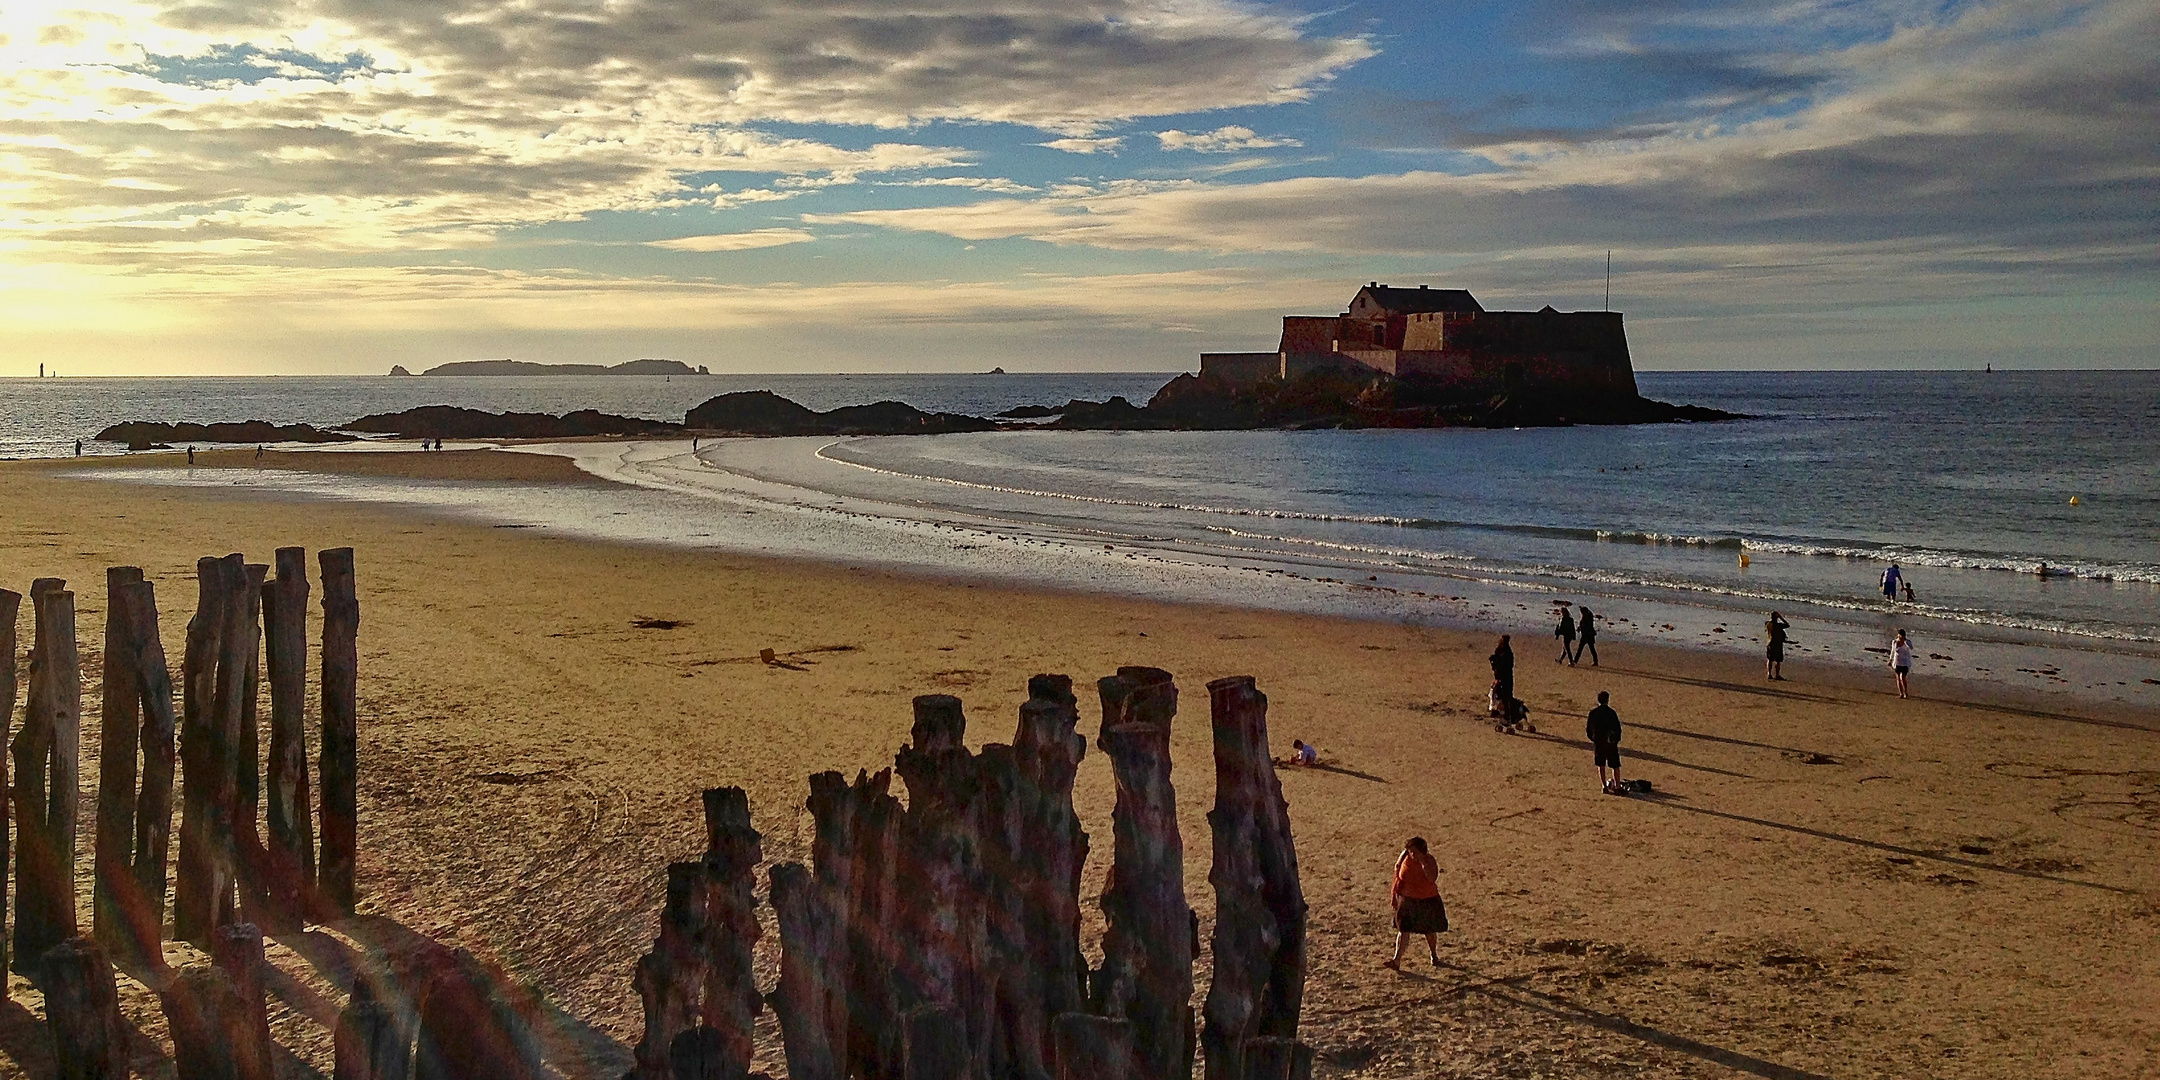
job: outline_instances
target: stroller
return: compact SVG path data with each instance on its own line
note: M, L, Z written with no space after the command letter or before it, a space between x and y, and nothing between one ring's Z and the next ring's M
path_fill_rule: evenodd
M1518 698L1502 699L1499 683L1495 681L1489 691L1488 702L1488 715L1495 720L1494 731L1506 734L1536 733L1537 728L1527 720L1527 706Z

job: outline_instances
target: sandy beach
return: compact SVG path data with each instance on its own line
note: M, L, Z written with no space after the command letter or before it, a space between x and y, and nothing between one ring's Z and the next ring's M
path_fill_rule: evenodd
M138 564L157 586L168 653L178 659L198 557L236 551L266 562L276 546L355 547L361 596L360 921L273 941L272 1020L285 1076L328 1076L341 958L357 944L408 933L475 950L536 985L550 1006L550 1064L566 1077L620 1077L641 1024L630 970L653 936L665 865L698 849L700 789L744 786L771 862L807 857L806 775L884 766L906 738L913 695L951 692L967 702L970 745L1009 739L1029 674L1068 673L1081 685L1131 663L1173 671L1184 696L1174 746L1190 900L1209 932L1207 823L1213 780L1204 684L1227 674L1257 676L1278 755L1297 737L1321 747L1323 768L1283 772L1311 920L1303 1033L1322 1077L2128 1077L2160 1072L2160 717L1915 678L1915 700L1897 700L1888 678L1792 662L1786 683L1764 683L1760 664L1713 653L1605 643L1602 668L1560 666L1540 611L1516 627L1517 685L1539 733L1504 737L1484 717L1490 635L919 578L839 565L593 543L407 510L65 478L76 462L0 464L0 585L26 593L33 576L68 578L83 631L85 747L93 747L104 568ZM498 483L579 480L564 460L498 452L265 455L249 450L202 454L202 463L346 470ZM1386 875L1407 835L1430 839L1453 922L1435 969L1415 946L1402 974L1379 967L1391 946ZM1581 727L1598 690L1609 691L1625 726L1626 773L1655 783L1650 798L1601 795ZM38 994L18 976L0 1013L0 1076L50 1075ZM1095 846L1083 891L1094 948L1112 802L1108 763L1091 748L1075 796ZM172 1076L155 998L122 979L144 1075ZM81 909L87 926L95 750L84 753ZM770 1012L761 1021L760 1068L785 1072ZM769 913L757 956L768 987L779 955ZM1083 730L1092 736L1098 710L1082 690Z

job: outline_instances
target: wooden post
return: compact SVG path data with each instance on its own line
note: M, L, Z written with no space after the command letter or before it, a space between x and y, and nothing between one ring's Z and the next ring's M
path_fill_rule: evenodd
M675 1037L669 1048L668 1061L673 1080L742 1080L747 1074L747 1069L733 1059L728 1038L712 1027L700 1026L685 1031Z
M1209 684L1216 769L1216 802L1208 817L1213 833L1213 860L1210 877L1218 902L1212 942L1213 972L1204 1008L1206 1024L1202 1038L1206 1080L1247 1080L1248 1043L1260 1039L1285 1040L1295 1048L1306 971L1305 938L1306 913L1287 808L1270 754L1266 718L1267 700L1249 675L1215 680ZM1267 1072L1252 1075L1249 1080L1285 1080L1274 1056L1266 1056ZM1289 1057L1282 1057L1280 1069L1288 1069Z
M173 1043L176 1080L274 1080L267 1068L272 1060L268 1046L258 1041L256 1017L262 1007L259 1000L251 1003L241 988L227 972L215 966L190 968L179 973L159 995Z
M306 909L306 896L315 877L314 839L306 754L305 703L307 667L306 610L309 588L304 548L289 547L276 550L276 579L263 588L262 601L271 705L267 813L268 844L265 854L264 907L260 914L267 931L284 932L300 929Z
M371 980L363 975L355 981L334 1033L333 1080L409 1080L415 1035L407 1014L376 996Z
M39 579L31 588L37 634L30 661L29 690L23 728L15 743L14 806L19 842L14 960L16 970L31 977L46 951L77 933L74 887L80 693L73 598L60 579Z
M801 863L776 864L769 872L770 896L782 945L780 971L776 988L767 1000L780 1022L790 1080L844 1080L844 1056L847 1039L846 959L844 930L825 885Z
M898 928L907 946L895 958L903 1009L936 1006L948 1010L970 1059L987 1044L991 1031L989 1002L982 986L986 932L984 899L987 890L976 818L980 784L975 758L964 745L965 719L959 699L946 695L916 696L911 742L896 754L895 771L908 785L909 805L902 823L903 872L913 895L899 908ZM973 1068L956 1074L956 1078L975 1076Z
M910 1011L905 1018L904 1050L906 1066L901 1080L957 1080L978 1075L969 1046L968 1032L961 1018L952 1007L938 1005L922 1005Z
M1135 1052L1133 1024L1126 1020L1081 1013L1065 1013L1054 1018L1052 1026L1057 1066L1055 1074L1057 1080L1138 1080L1143 1075Z
M719 1031L727 1043L729 1056L746 1070L755 1053L754 1025L763 1003L753 966L753 948L762 933L756 910L755 869L762 860L761 836L752 826L747 794L741 787L707 789L702 795L709 843L703 862L710 884L708 894L712 923L706 943L706 985L700 1016L704 1024Z
M241 666L246 654L235 624L246 615L233 609L247 607L246 574L242 555L198 559L198 607L188 626L183 666L183 706L179 747L184 777L179 853L174 893L175 936L207 949L213 927L231 921L235 878L231 812L238 795L231 739L237 734L237 715L245 678Z
M98 808L94 849L93 934L117 964L132 970L163 971L161 943L173 776L173 710L171 681L159 635L154 590L137 567L109 568Z
M244 655L232 653L242 676L237 709L227 716L228 745L232 756L233 785L230 815L235 879L239 899L234 918L256 919L266 907L267 858L260 824L261 782L259 719L262 643L262 596L269 567L263 564L244 564L245 579L232 641L245 648Z
M107 588L99 761L99 790L93 852L93 935L101 945L124 963L136 953L126 930L134 883L128 868L133 850L140 712L140 682L134 669L138 651L130 637L131 628L122 594L125 587L144 581L140 567L110 567L107 572Z
M837 771L812 775L807 806L815 822L813 853L815 872L838 920L839 955L827 977L841 980L845 1014L838 1020L841 1072L851 1076L897 1077L903 1070L904 1035L892 976L899 954L908 947L899 935L899 912L903 904L900 880L902 807L890 790L890 769L871 774L861 771L851 785Z
M351 916L356 902L355 864L357 816L357 631L360 619L352 548L338 548L319 552L323 594L323 623L321 696L322 741L320 753L321 811L321 857L317 873L320 904L336 916Z
M233 923L218 927L213 933L211 949L214 965L229 978L247 1015L248 1034L239 1044L235 1055L244 1076L272 1076L272 1064L264 972L266 965L263 934L259 928L250 923Z
M161 944L170 842L175 759L175 723L172 681L161 639L153 585L147 581L125 585L118 593L127 624L126 638L133 653L128 659L136 684L135 696L141 707L141 726L137 742L141 755L141 786L134 803L134 833L128 863L131 885L124 895L128 961L164 972Z
M1059 675L1032 676L1012 746L986 744L978 758L982 791L979 817L991 912L987 946L993 957L982 968L995 1003L992 1011L1001 1027L995 1047L1007 1059L995 1064L997 1073L1036 1078L1052 1076L1056 1061L1051 1023L1056 1015L1085 1009L1087 970L1080 946L1080 878L1089 843L1071 803L1072 786L1087 743L1075 730L1079 714L1069 678Z
M1293 1038L1258 1036L1245 1041L1241 1075L1255 1080L1311 1080L1312 1056L1310 1049Z
M1112 759L1117 796L1113 812L1113 863L1101 902L1107 924L1103 945L1104 961L1093 977L1093 1012L1131 1020L1141 1080L1190 1080L1194 1048L1192 961L1197 950L1195 915L1187 904L1183 878L1183 854L1170 767L1170 732L1178 694L1169 672L1143 667L1125 667L1098 683L1104 715L1097 745Z
M93 940L75 937L54 946L43 955L38 983L44 996L47 1022L53 1039L57 1080L125 1080L129 1077L127 1031L120 1014L115 976L103 950Z
M540 1080L541 1060L530 1025L531 998L463 949L436 959L421 997L418 1034L413 1075L416 1080Z
M17 675L17 629L21 594L0 588L0 747L5 747L10 736L18 690ZM0 821L0 922L5 920L8 896L7 879L11 870L9 829L4 821ZM0 794L8 791L7 754L0 751ZM0 971L7 970L8 948L7 935L0 933ZM8 998L7 980L0 976L0 1001Z
M669 864L659 931L651 950L638 961L632 983L643 1004L644 1034L634 1049L636 1066L631 1075L636 1080L669 1080L669 1055L676 1036L697 1025L708 964L701 944L710 934L710 878L702 861Z

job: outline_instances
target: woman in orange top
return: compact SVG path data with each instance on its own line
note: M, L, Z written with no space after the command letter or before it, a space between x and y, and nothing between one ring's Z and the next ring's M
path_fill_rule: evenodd
M1440 897L1436 879L1439 869L1423 837L1412 837L1398 860L1391 888L1391 898L1398 935L1393 957L1382 966L1399 970L1404 951L1413 933L1425 936L1432 962L1438 967L1436 934L1449 929L1444 903Z

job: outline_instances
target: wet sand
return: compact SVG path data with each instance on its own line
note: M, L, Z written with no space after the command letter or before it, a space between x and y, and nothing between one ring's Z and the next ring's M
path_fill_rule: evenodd
M84 634L85 745L95 747L103 568L140 564L158 586L168 651L177 662L198 556L240 551L261 562L279 545L356 547L362 600L361 923L274 942L273 1025L289 1076L328 1074L339 955L356 940L414 933L484 953L537 984L551 1006L551 1061L566 1077L620 1077L641 1023L630 970L654 932L664 866L699 847L698 790L743 785L774 862L807 854L806 774L883 766L906 736L913 694L956 693L969 705L971 744L1009 739L1028 674L1063 671L1083 683L1135 662L1175 672L1185 700L1174 741L1190 900L1209 931L1205 813L1213 797L1204 683L1228 673L1258 676L1279 754L1295 736L1322 748L1324 768L1283 773L1312 921L1304 1029L1320 1076L2132 1076L2160 1071L2160 716L2004 697L1915 677L1916 700L1897 701L1888 680L1790 662L1787 683L1764 684L1759 664L1716 654L1602 642L1604 668L1557 666L1542 623L1517 628L1518 688L1540 733L1505 737L1483 718L1489 634L936 581L834 565L601 544L449 520L426 511L275 499L258 492L142 487L57 477L57 462L0 465L0 584L23 592L34 575L69 578ZM1442 963L1387 972L1386 875L1405 835L1431 839L1455 931L1442 938ZM561 460L499 451L278 455L245 449L198 460L509 482L571 480ZM1627 775L1653 780L1653 798L1599 794L1581 718L1603 688L1626 725ZM0 1075L41 1075L48 1057L36 993L18 976L0 1020ZM1083 892L1093 950L1112 799L1107 761L1091 747L1075 795L1095 847ZM155 1001L122 980L148 1075L170 1075ZM96 753L84 753L81 874L85 925ZM769 1012L762 1023L761 1067L784 1072ZM768 986L778 959L769 914L758 956ZM1092 736L1097 709L1083 690L1083 730Z

